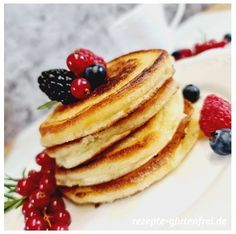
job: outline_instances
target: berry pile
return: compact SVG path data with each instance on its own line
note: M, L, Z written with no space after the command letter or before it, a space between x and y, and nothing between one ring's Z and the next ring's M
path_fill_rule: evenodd
M54 69L47 71L42 72L41 76L39 76L38 81L40 89L54 102L60 102L65 105L72 104L76 102L81 99L83 99L90 95L91 92L99 86L105 83L106 79L106 63L103 58L96 55L91 51L87 49L78 49L67 57L66 63L70 71L63 69ZM47 104L38 108L41 109L51 107L51 105L47 103Z
M67 230L71 222L71 218L69 212L66 210L65 205L59 190L57 189L55 177L55 161L51 158L43 151L36 156L36 163L42 167L40 171L33 170L29 171L27 176L17 181L15 192L22 196L22 212L24 216L25 220L25 230Z
M209 137L211 147L217 154L222 155L227 155L231 153L231 104L227 101L215 95L208 95L205 99L201 111L199 123L201 129L206 136Z
M203 43L198 43L194 45L193 49L188 49L186 48L178 50L173 52L172 55L175 59L175 60L179 60L185 58L194 56L207 50L211 49L220 48L224 47L231 42L231 34L226 34L221 41L211 40L207 41Z

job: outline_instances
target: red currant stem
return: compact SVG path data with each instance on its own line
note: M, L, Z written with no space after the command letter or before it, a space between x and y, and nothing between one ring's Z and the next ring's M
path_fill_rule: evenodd
M78 48L74 50L74 53L78 53L80 49L81 48Z
M58 101L48 101L50 102L45 103L42 105L38 107L37 106L37 110L41 110L48 109L52 108L57 102Z
M52 225L50 221L50 216L46 213L45 209L43 212L44 215L44 219L48 224L50 228Z

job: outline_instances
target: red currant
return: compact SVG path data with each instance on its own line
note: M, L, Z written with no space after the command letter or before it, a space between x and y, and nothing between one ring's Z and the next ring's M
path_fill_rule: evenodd
M36 186L36 184L31 180L27 178L23 178L25 179L21 179L17 182L16 191L17 193L23 196L27 196L26 197L30 195L33 190L35 190Z
M28 173L28 179L32 181L37 184L39 181L41 177L41 173L36 171L37 170L30 170Z
M215 40L210 40L202 44L196 44L194 47L195 54L198 54L204 51L211 49L224 47L227 43L227 42L225 39L223 40L219 42L218 42Z
M91 88L90 84L86 79L82 78L77 78L79 79L74 80L71 85L71 92L73 96L77 98L82 99L89 95L91 92Z
M56 181L54 176L46 175L48 176L44 176L40 179L39 184L39 190L40 190L48 194L52 194L55 191L56 187Z
M22 206L22 211L23 215L27 215L28 214L32 211L35 210L34 206L27 200L25 201L24 202Z
M36 161L38 165L43 166L51 166L55 164L55 160L54 159L49 157L45 151L44 151L40 153L36 156Z
M41 215L36 215L36 216L28 218L25 224L25 230L47 230L48 228L48 224Z
M39 190L37 190L33 192L29 198L29 202L32 203L33 206L38 209L41 209L45 207L49 204L50 199L49 195L45 193L46 192Z
M202 44L197 43L196 45L195 43L194 50L194 54L198 54L211 48L213 43L216 42L212 40L207 42L206 42Z
M67 224L55 223L56 224L52 224L49 230L55 230L59 231L68 230L68 225Z
M25 220L24 218L25 222L27 222L28 219L33 217L40 216L41 216L41 212L38 210L34 210L30 211L26 216L25 214Z
M59 210L56 212L51 214L51 219L50 219L52 224L57 223L65 224L70 225L71 221L71 217L68 211L64 209L60 210Z
M85 54L75 53L71 53L67 58L67 65L70 70L77 76L80 76L82 74L86 67L92 65L91 62L93 62L89 59L89 55Z
M222 41L215 43L212 48L220 48L224 47L227 43L226 40L222 40Z
M49 166L45 166L41 168L41 172L42 176L54 176L55 172L55 168Z
M65 204L62 198L52 197L54 198L51 198L48 209L50 213L54 213L65 209Z

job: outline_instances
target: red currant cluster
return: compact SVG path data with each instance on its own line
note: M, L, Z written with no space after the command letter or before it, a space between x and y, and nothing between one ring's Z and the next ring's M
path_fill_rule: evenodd
M28 176L25 178L18 180L16 188L16 192L24 197L24 202L22 208L22 212L25 218L25 230L67 230L71 222L71 218L69 212L65 209L65 205L61 195L57 188L55 178L55 160L51 158L43 151L36 156L36 163L42 167L40 171L33 170L29 171Z
M71 93L75 98L82 99L90 94L92 89L96 88L96 87L104 82L106 75L106 64L104 60L100 57L96 55L91 51L87 49L78 49L74 51L76 52L70 54L67 58L67 65L70 71L73 72L77 79L74 80L71 84Z
M194 56L203 52L210 49L221 48L225 47L225 46L231 42L231 34L226 34L222 40L221 41L211 40L207 41L203 43L199 43L195 44L193 49L181 49L176 51L172 53L172 56L176 59L174 60L178 60L189 57Z

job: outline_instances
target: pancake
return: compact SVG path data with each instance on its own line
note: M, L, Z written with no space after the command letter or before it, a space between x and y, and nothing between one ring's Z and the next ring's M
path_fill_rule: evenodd
M174 72L173 65L173 59L165 50L148 50L144 51L138 51L124 55L108 63L108 79L106 84L99 87L86 99L71 105L66 106L59 104L43 123L40 125L41 142L44 147L49 147L61 144L81 138L102 130L110 126L120 119L125 117L153 96L153 95Z
M71 169L59 168L56 171L56 180L58 185L72 186L77 185L81 186L98 184L118 178L136 169L145 163L153 157L171 140L177 129L179 124L183 118L184 114L184 106L183 97L180 89L153 118L144 125L136 130L136 131L104 151L99 155L98 155L91 161Z
M163 86L156 92L154 96L133 112L126 117L121 119L115 123L110 127L91 135L84 137L81 139L70 142L49 148L47 150L47 154L51 157L56 158L56 165L66 168L70 168L75 167L86 161L90 159L95 155L101 152L106 148L119 140L123 138L142 125L155 115L178 89L178 84L172 78L167 80Z
M147 163L128 174L115 180L102 184L91 186L80 187L76 186L71 188L67 187L60 188L65 196L76 204L95 203L101 203L110 202L133 195L143 190L158 181L162 179L176 168L183 160L194 145L197 140L199 133L199 126L198 124L199 114L196 109L189 122L189 117L191 110L191 104L187 103L187 108L188 116L182 121L170 143L155 157L148 161Z

